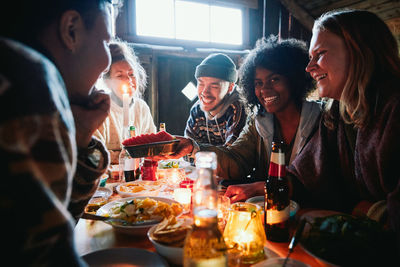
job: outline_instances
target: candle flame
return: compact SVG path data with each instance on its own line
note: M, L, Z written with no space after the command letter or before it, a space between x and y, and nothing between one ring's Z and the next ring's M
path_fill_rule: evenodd
M126 84L123 84L122 86L122 90L124 94L127 94L128 93L128 89Z

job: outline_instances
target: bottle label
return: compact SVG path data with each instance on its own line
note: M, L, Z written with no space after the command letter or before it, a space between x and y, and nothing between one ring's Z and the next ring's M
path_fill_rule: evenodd
M267 210L267 224L274 224L278 223L283 222L289 219L290 215L290 206L287 206L285 209L281 210Z
M124 164L124 171L128 171L137 169L135 167L135 158L128 158L130 159L125 159Z
M276 163L271 161L270 164L269 168L268 173L269 176L278 177L285 177L286 175L286 170L285 165L277 164Z

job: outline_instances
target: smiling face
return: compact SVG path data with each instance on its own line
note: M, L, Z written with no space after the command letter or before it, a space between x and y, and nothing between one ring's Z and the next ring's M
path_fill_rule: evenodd
M340 100L341 95L348 76L349 66L349 58L348 51L344 42L339 36L328 31L318 30L313 33L310 45L309 53L310 57L310 61L305 70L317 81L317 85L320 97L327 97Z
M122 61L118 61L112 64L110 68L110 73L109 77L104 80L106 84L118 97L122 99L123 89L123 85L126 85L127 93L132 96L133 92L135 91L137 86L136 81L133 70L130 64L127 61L123 60Z
M196 80L198 81L197 87L198 95L200 102L201 109L206 112L213 111L214 116L218 111L218 105L224 97L228 92L232 91L234 84L224 80L212 77L200 77Z
M295 105L294 101L291 99L289 85L287 78L281 75L275 73L267 69L261 67L257 67L255 73L254 83L255 87L255 93L259 101L266 111L270 113L275 113L280 112L284 110L290 105Z

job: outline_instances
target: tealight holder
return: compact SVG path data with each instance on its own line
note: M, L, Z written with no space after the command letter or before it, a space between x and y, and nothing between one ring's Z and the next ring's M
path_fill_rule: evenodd
M180 168L172 168L170 169L166 169L168 170L165 174L167 181L169 186L173 188L178 188L180 184L185 178L186 177L185 170Z
M174 197L174 199L182 205L183 209L183 213L188 213L190 210L191 199L192 193L190 189L188 188L175 188L173 193Z
M266 240L266 238L260 215L261 211L260 207L254 204L241 202L238 202L231 205L228 220L224 230L224 239L228 249L228 255L240 255L240 264L253 264L265 258L264 247Z

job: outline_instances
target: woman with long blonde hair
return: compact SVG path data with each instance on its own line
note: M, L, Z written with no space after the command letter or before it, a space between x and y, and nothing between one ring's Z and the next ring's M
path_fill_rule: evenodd
M370 217L378 221L396 233L397 239L400 245L400 174L397 168L399 162L400 138L400 62L397 42L387 25L376 15L368 11L354 10L344 10L325 13L315 22L309 50L310 61L306 69L316 81L320 97L329 98L329 104L316 134L289 168L289 173L297 177L293 182L300 181L304 187L300 190L301 186L294 184L293 198L299 201L301 206L337 210Z

